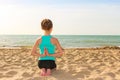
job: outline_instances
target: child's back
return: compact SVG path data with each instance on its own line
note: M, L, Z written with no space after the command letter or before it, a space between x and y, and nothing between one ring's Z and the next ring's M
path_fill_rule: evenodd
M54 44L51 42L52 36L50 35L43 35L41 38L41 43L39 44L40 54L44 54L44 50L47 49L49 54L54 54L55 52L55 48L56 48ZM39 57L39 60L55 60L55 57L53 56L47 56L43 57Z

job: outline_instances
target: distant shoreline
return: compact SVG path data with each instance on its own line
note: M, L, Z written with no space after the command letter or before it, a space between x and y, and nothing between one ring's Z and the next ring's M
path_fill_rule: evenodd
M64 48L62 49L120 49L120 46L103 46L99 47L76 47ZM32 46L2 46L4 47L0 47L0 49L32 49Z
M71 35L55 35L56 39L57 37L60 43L63 48L94 48L98 47L111 46L120 46L120 36L114 36L116 35L110 36L106 36L108 35L104 36L100 35L99 36L95 35L85 35L87 36L81 35L73 35L75 36ZM0 47L6 48L13 47L27 47L25 46L29 47L30 45L30 47L34 45L39 36L35 35L13 35L15 36L11 35L2 35L4 36L0 36Z

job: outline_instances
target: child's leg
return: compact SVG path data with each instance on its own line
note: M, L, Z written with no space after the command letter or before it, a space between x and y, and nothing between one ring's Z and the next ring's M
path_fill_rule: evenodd
M40 75L43 76L45 76L46 72L46 70L47 69L43 68L42 67Z
M46 77L47 76L51 75L51 69L47 69L46 73Z

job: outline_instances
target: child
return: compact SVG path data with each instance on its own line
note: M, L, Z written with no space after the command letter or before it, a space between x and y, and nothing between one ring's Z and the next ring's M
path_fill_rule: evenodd
M31 54L35 56L36 56L40 57L38 58L39 62L38 60L38 65L41 70L41 76L49 76L51 74L51 70L56 68L56 64L55 61L56 57L58 57L62 56L63 52L62 48L57 38L55 38L50 35L52 31L53 27L52 21L48 19L44 19L41 23L41 27L44 32L44 34L41 38L37 40L32 50ZM40 53L37 52L37 47L39 47L40 51ZM56 48L58 51L59 52L55 52Z

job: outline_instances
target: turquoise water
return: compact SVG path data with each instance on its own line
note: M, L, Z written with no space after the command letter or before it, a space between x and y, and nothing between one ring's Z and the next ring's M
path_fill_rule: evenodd
M54 35L54 37L58 38L59 42L61 43L62 47L67 48L82 47L94 47L109 46L120 46L120 36L118 35ZM33 46L37 38L41 36L37 35L0 35L0 47L7 47L22 46Z

